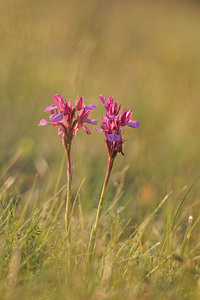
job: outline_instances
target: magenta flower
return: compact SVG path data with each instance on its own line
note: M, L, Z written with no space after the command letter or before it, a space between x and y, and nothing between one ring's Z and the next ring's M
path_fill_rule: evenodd
M59 134L64 134L67 139L71 139L76 134L79 129L83 128L88 135L91 134L90 130L83 124L86 123L96 125L98 121L88 119L90 111L96 109L96 106L93 104L85 106L84 101L84 96L82 95L79 100L78 95L75 103L75 107L73 107L71 101L66 99L65 97L65 101L60 93L53 96L55 104L49 105L51 106L46 107L45 112L51 111L50 122L49 122L44 119L40 120L39 126L52 125L58 127Z
M119 114L121 107L119 104L119 108L116 100L114 104L113 97L108 97L106 104L106 97L100 94L99 96L102 102L106 111L106 116L102 118L101 126L100 124L101 129L94 128L96 130L104 133L105 137L105 142L108 152L108 164L107 171L102 189L98 207L94 224L91 231L88 249L88 263L89 265L92 261L95 249L96 237L97 231L99 224L99 222L102 212L104 200L109 179L117 153L121 152L123 156L124 154L122 150L122 146L125 141L122 138L122 132L123 134L122 128L127 125L130 127L135 128L139 127L139 121L132 121L131 118L132 114L132 110L126 110L126 108L121 111L121 114Z
M45 112L51 111L50 119L50 123L46 119L42 119L38 125L41 126L52 125L58 127L58 132L62 137L62 141L66 151L67 157L67 198L66 203L65 222L67 231L70 236L70 217L71 195L72 172L71 161L71 148L72 140L77 131L82 128L85 130L86 134L90 135L91 134L90 130L83 124L86 123L96 125L97 121L88 119L90 111L96 109L96 105L92 104L85 106L84 101L84 96L82 95L79 100L78 94L75 103L75 107L73 107L72 103L65 98L65 101L60 93L53 96L55 104L48 106L45 110Z
M105 141L109 156L116 156L117 152L121 152L123 156L124 154L122 150L122 144L126 141L122 139L122 127L126 126L127 125L130 127L135 128L139 127L139 121L132 121L131 118L132 114L132 110L126 110L126 108L122 109L120 116L119 114L121 107L119 104L119 108L116 100L114 104L114 102L112 97L108 97L107 104L106 101L106 97L102 95L99 95L100 98L106 110L106 117L102 117L102 121L100 126L102 130L95 128L96 131L104 132L105 137Z

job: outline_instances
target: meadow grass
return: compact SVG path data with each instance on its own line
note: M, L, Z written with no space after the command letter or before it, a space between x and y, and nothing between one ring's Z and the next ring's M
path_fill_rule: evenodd
M65 229L64 218L64 210L66 194L66 185L58 190L59 175L52 198L41 201L41 194L36 190L37 178L33 184L24 204L19 197L12 194L13 177L9 177L1 189L1 280L0 299L7 299L68 299L159 299L164 292L167 299L199 299L199 259L200 243L197 238L200 216L194 220L184 207L190 192L195 186L197 179L192 185L185 189L175 198L172 192L168 193L150 215L146 216L141 224L134 225L131 219L126 220L120 216L124 208L119 206L119 201L124 190L124 183L126 168L119 175L119 183L112 202L104 208L99 230L97 236L95 253L92 263L88 266L88 246L90 233L94 215L84 213L80 194L81 188L77 191L72 208L70 248L68 242L68 233ZM171 207L167 214L167 218L163 218L163 214L159 214L160 210L166 206L169 201ZM63 159L60 170L61 175L64 163Z
M200 159L199 122L200 68L199 1L110 1L88 0L83 7L82 1L40 1L10 0L1 3L0 17L1 21L0 98L1 125L0 136L1 143L0 154L0 299L169 299L199 299L200 295L200 230L199 171ZM106 170L107 158L103 135L93 132L90 138L80 131L72 146L73 183L72 192L71 244L69 248L64 219L67 175L65 153L55 128L39 128L37 124L44 115L43 110L59 90L65 96L74 102L77 93L84 94L86 103L95 103L99 109L92 115L100 122L103 111L97 94L111 95L129 109L134 108L133 119L139 119L141 126L136 130L127 130L124 137L127 141L124 146L125 157L118 155L109 182L96 241L96 249L92 264L87 265L89 239Z

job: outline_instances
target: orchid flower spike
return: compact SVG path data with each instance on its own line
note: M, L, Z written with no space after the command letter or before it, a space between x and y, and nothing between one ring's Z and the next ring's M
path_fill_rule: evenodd
M53 96L55 104L49 105L51 106L46 107L45 112L51 111L50 121L43 119L40 121L39 126L52 125L58 127L58 131L59 135L65 135L67 140L72 139L79 129L83 128L87 135L91 134L90 130L83 124L86 123L96 125L97 121L88 119L90 111L96 109L96 105L92 104L85 106L84 101L84 96L82 95L79 100L78 94L75 102L75 106L74 108L70 100L68 102L67 98L63 99L61 93Z
M84 96L82 95L79 100L78 94L75 103L75 107L73 107L72 103L65 98L65 101L60 93L53 96L55 104L46 107L45 112L51 112L50 121L43 119L40 121L39 126L54 125L52 126L58 127L58 132L62 137L62 141L66 151L67 157L67 195L65 217L65 223L68 236L70 236L70 220L71 192L72 175L71 156L71 151L72 139L79 129L83 128L88 135L91 134L90 130L83 124L87 123L90 124L97 125L97 120L90 120L89 117L90 111L96 109L96 105L92 104L85 106L84 101Z
M112 155L116 156L119 151L123 156L124 154L122 148L123 143L126 141L122 139L122 127L126 126L127 125L132 128L136 128L139 127L139 121L136 120L134 121L131 120L132 112L134 111L130 110L126 110L126 108L122 109L121 114L119 113L121 108L121 105L118 106L118 104L116 100L114 103L114 99L112 97L108 97L107 102L106 101L106 97L102 95L99 95L100 99L103 104L106 111L106 116L102 117L101 126L100 124L101 129L95 128L96 131L99 131L104 133L105 137L105 142L108 152L109 157L114 156Z

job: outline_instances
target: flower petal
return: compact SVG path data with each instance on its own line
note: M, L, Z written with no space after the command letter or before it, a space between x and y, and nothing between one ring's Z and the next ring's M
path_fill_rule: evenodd
M64 113L61 113L57 114L53 114L50 116L50 120L53 122L60 122L63 118Z
M94 126L95 131L99 132L103 132L104 131L99 129L95 127Z
M105 104L106 97L100 94L99 96L101 101L102 101L103 104Z
M140 124L138 120L133 121L131 120L125 123L130 127L135 128L139 127Z
M120 139L121 138L121 134L111 133L113 134L105 134L106 137L109 142L114 142Z
M39 124L37 125L40 126L44 126L52 124L52 123L45 120L46 119L41 119Z
M133 110L129 110L128 112L127 110L126 116L126 120L129 121L130 121L132 114Z
M98 121L97 120L93 120L87 119L85 122L90 124L97 125L98 123Z
M84 129L87 135L91 135L91 133L89 129L85 126L83 124L83 129Z
M61 108L61 104L62 98L61 99L60 95L56 94L58 95L53 95L53 98L57 107L59 107L59 110Z
M78 93L77 96L75 104L76 110L79 111L85 107L84 102L84 96L82 95L79 100L78 97Z
M89 105L84 107L86 110L95 110L97 108L96 105L92 104Z
M111 115L108 113L106 113L107 118L111 120L115 119L118 115Z
M57 108L57 106L53 104L51 106L47 106L45 110L43 111L46 112L47 112Z
M107 105L109 105L109 106L113 104L113 97L109 96L107 100Z
M106 130L107 129L107 125L106 122L103 121L100 126L103 130Z

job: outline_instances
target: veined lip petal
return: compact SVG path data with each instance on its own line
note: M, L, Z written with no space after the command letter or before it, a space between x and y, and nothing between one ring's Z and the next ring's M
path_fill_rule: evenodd
M107 118L111 120L115 119L115 117L116 119L118 115L111 115L108 113L106 113Z
M102 122L100 126L104 131L107 127L107 124L104 122Z
M44 126L52 124L52 123L45 120L46 119L41 119L39 124L37 125L40 126Z
M138 120L133 121L131 120L125 123L130 127L135 128L139 127L140 124Z
M53 114L50 116L50 120L53 122L58 122L62 120L63 118L64 113L60 113L58 114Z
M51 106L47 106L45 110L43 111L46 112L47 112L57 108L57 106L53 104Z
M121 134L111 133L113 134L105 134L106 137L109 142L114 142L120 139L121 138Z
M84 107L86 110L95 110L97 108L96 105L92 104L89 105Z
M85 122L90 124L97 125L98 123L98 121L97 120L93 120L87 119Z

